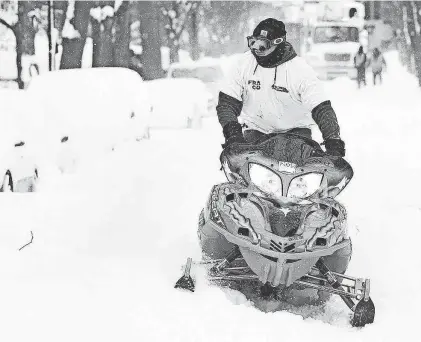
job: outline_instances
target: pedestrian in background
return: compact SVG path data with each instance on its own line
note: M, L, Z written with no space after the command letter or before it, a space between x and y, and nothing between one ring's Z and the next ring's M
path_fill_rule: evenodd
M358 88L360 88L362 82L366 87L366 73L367 57L365 53L364 54L363 46L360 46L358 51L355 57L354 58L354 65L357 70L357 80Z
M382 83L382 78L383 66L387 68L386 62L383 56L378 48L374 48L372 54L372 56L369 61L368 65L371 66L372 71L373 75L373 84L376 85L376 80L378 76L380 83L381 85Z

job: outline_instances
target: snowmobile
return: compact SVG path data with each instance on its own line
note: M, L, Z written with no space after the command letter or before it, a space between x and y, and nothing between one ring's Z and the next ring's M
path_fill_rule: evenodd
M219 159L228 182L213 186L207 202L199 217L198 234L203 254L203 260L194 263L189 257L183 274L174 287L195 291L195 282L191 275L192 264L207 267L209 280L215 282L240 282L240 287L249 282L258 282L262 296L268 296L281 290L297 287L314 289L328 297L332 294L340 296L352 312L351 317L352 326L361 327L374 321L375 308L370 296L370 280L345 275L352 252L351 244L346 225L347 214L345 208L334 199L347 185L353 176L353 169L345 159L326 154L318 143L305 137L288 133L270 134L254 144L233 144L224 149Z

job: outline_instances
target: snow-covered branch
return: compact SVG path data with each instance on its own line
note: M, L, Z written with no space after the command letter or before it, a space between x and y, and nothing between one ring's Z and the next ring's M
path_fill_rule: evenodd
M168 37L173 40L178 40L183 32L189 15L191 11L197 8L197 2L193 1L174 1L170 3L172 5L170 9L167 9L165 6L161 8L162 13L167 17L168 23L165 27Z
M115 11L114 13L114 8L110 7L112 6L108 6L100 7L99 6L91 9L90 12L91 17L97 21L99 23L103 21L107 18L110 17L110 18L114 17Z
M73 24L73 20L75 15L75 2L73 1L69 1L68 8L67 7L66 17L62 32L62 37L65 38L73 39L80 38L81 36L78 30L77 31Z
M9 28L10 29L12 29L18 21L18 18L17 13L9 11L0 11L0 23Z
M9 30L10 28L13 32L14 28L14 25L9 24L8 22L1 18L0 19L0 24L1 24L8 28Z
M120 16L121 15L127 11L129 7L129 1L123 0L125 1L119 0L121 1L117 0L115 1L114 12L116 17Z

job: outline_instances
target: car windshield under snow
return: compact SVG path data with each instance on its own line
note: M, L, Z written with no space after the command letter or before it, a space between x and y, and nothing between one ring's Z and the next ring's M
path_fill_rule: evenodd
M354 27L332 26L330 27L319 27L315 29L314 36L314 43L327 43L331 42L335 43L342 42L359 42L359 37L358 28Z

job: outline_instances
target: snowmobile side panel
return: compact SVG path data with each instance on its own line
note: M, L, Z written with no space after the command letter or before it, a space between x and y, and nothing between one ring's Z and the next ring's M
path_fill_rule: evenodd
M212 259L220 259L224 257L236 246L230 242L221 234L212 227L209 223L205 223L203 226L199 226L198 231L198 235L202 251L206 256Z

